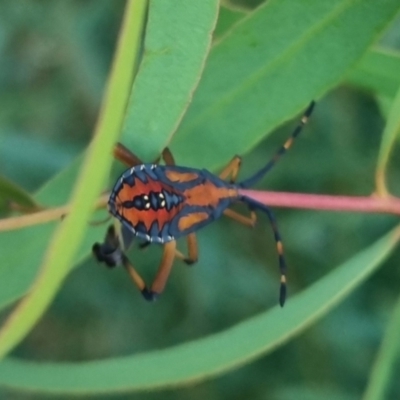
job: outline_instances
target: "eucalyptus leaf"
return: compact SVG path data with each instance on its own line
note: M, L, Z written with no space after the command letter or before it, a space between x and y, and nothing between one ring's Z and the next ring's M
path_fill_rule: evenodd
M380 267L396 246L400 237L400 228L397 228L335 269L306 290L291 299L284 308L276 307L255 317L240 323L227 330L198 340L173 347L130 356L78 363L42 363L25 361L11 358L0 362L0 384L6 387L43 393L74 394L98 394L152 390L179 386L204 380L241 366L272 351L300 333L325 315L334 307L342 301L372 273Z
M378 47L368 51L362 59L348 75L346 81L350 83L364 88L370 90L379 95L391 98L393 99L396 94L397 89L400 87L400 77L399 73L400 67L400 52Z

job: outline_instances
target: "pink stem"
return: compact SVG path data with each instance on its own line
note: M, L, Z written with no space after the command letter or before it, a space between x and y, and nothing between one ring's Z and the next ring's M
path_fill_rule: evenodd
M372 213L387 213L400 215L400 199L393 197L376 197L370 196L366 197L360 196L336 196L296 193L246 190L240 189L239 193L270 206L295 208L316 209L338 211L350 211Z

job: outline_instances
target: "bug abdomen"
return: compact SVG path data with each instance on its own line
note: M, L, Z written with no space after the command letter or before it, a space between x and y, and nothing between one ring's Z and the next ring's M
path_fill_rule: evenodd
M174 239L169 232L169 223L180 210L184 201L184 197L172 187L163 182L157 175L158 166L150 164L144 164L130 169L124 172L115 185L109 200L109 208L111 213L134 234L150 242L163 243L170 241Z
M208 171L182 167L158 166L151 164L145 164L126 170L115 185L109 200L109 211L124 224L134 234L150 242L165 243L194 231L218 218L233 199L237 198L237 191L235 187L226 183L208 172Z

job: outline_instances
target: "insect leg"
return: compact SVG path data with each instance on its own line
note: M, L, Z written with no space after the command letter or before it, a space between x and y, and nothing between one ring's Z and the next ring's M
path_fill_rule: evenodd
M181 252L177 249L175 251L175 256L186 263L186 264L191 265L197 262L198 258L198 252L197 241L195 233L191 233L187 235L188 249L188 256L186 256ZM144 242L139 245L139 249L144 249L150 245L152 243L148 242Z
M264 204L258 202L247 197L243 196L242 200L247 203L251 210L253 211L257 209L262 211L266 213L270 222L274 236L277 251L278 255L280 274L280 290L279 301L281 306L283 306L285 302L286 296L286 272L287 268L285 259L284 254L284 250L280 233L279 232L276 220L274 215L270 208Z
M170 166L174 166L176 165L175 160L171 152L167 146L162 152L160 156L154 161L154 164L159 164L160 162L161 156L163 160L164 160L165 164Z
M315 101L312 101L304 113L300 120L300 121L284 144L280 147L270 161L262 168L251 177L237 184L241 188L247 188L252 186L256 183L276 164L283 154L285 154L292 145L294 141L299 135L303 128L307 123L315 105Z
M184 261L186 264L191 265L197 262L198 258L198 250L196 234L195 233L191 233L187 235L188 251L188 255L187 257L183 254L180 251L176 250L176 257Z
M143 164L143 163L139 158L123 145L121 143L117 143L114 148L113 153L114 157L124 164L128 166L128 167L132 167L138 165Z
M166 165L172 166L176 165L175 160L171 152L167 146L163 151L162 154L163 160L164 160Z
M170 274L175 256L176 245L176 241L172 241L164 244L164 251L162 259L155 278L149 291L146 287L142 292L142 293L146 300L156 300L159 294L161 294L164 288Z
M219 175L220 178L225 180L226 179L230 176L231 176L230 182L233 183L236 181L240 168L242 160L240 156L236 155L222 171Z
M250 217L245 216L237 212L230 209L224 209L223 214L241 223L250 227L254 227L256 223L257 219L256 213L253 211L250 212Z
M173 259L166 259L166 251L165 249L163 258L156 277L150 289L146 285L144 281L140 275L132 265L127 257L123 254L122 262L125 269L130 277L132 281L138 288L142 294L145 299L149 301L155 301L163 290L166 282L168 278L172 265Z
M113 268L122 265L126 270L132 281L145 297L146 299L149 292L144 281L129 260L122 250L120 241L113 225L111 225L107 232L104 243L101 244L97 243L94 244L92 250L96 258L100 262L104 262L109 268Z
M149 291L144 281L140 275L132 265L129 260L124 254L123 256L123 265L128 274L131 279L131 280L137 287L143 295L147 300L155 300L153 299L148 299L146 296Z

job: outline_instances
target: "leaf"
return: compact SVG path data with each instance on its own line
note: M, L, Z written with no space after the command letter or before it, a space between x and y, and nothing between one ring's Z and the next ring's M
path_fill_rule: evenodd
M128 144L133 140L132 149L138 150L140 141L143 149L153 152L163 148L172 134L172 130L187 106L191 95L197 83L207 53L217 9L217 2L208 0L200 3L178 2L152 2L151 7L152 22L148 27L147 32L151 50L167 47L172 51L156 55L150 53L144 56L143 63L133 85L135 94L127 111L132 130L126 130L124 142ZM46 247L55 225L48 225L29 228L0 235L0 246L2 250L0 258L0 310L25 294L36 273ZM77 178L82 159L80 158L47 183L40 191L36 197L40 203L56 206L66 203ZM88 254L93 243L104 236L104 227L90 228L90 233L86 236L74 261L74 265ZM132 132L144 132L138 126L145 126L152 121L163 128L157 134L157 139L153 138L149 141L148 135L132 135ZM155 120L155 111L159 102L164 104L167 99L171 107L162 110L167 114L156 118L163 118L160 123ZM188 49L189 45L183 44L181 38L177 40L176 31L188 38L193 48ZM195 24L183 15L187 12L193 19L198 12L202 21ZM161 100L158 96L163 90L166 97ZM95 220L103 217L93 216L85 220ZM165 70L163 62L169 62L169 69ZM162 35L159 29L166 29L166 34ZM10 265L18 265L18 269L10 268ZM171 25L171 19L175 21L175 25ZM198 26L198 30L193 30L193 26ZM149 92L145 91L147 85L149 85ZM26 243L22 249L20 243ZM190 13L188 7L193 7ZM159 22L161 27L153 22ZM154 34L151 29L157 30ZM179 14L180 20L176 20Z
M23 339L49 305L68 272L74 256L83 237L87 219L91 212L96 198L100 192L104 177L108 173L111 163L110 151L120 130L129 92L128 84L132 81L137 50L140 42L142 28L147 4L145 0L137 3L131 2L127 4L126 14L108 86L95 136L92 143L78 180L72 202L72 211L63 221L56 231L53 239L46 252L41 270L30 292L13 311L4 324L0 332L0 357L8 352Z
M377 98L376 98L379 109L384 119L387 120L393 101L393 98L382 95L377 95Z
M8 204L6 203L12 202L20 206L25 209L30 210L36 210L40 208L37 202L33 199L31 195L22 188L15 184L4 177L0 176L0 209L1 207L1 203Z
M324 316L335 306L342 301L373 272L378 268L394 249L400 237L399 227L337 268L303 292L292 298L283 309L277 307L239 324L227 330L199 340L183 344L167 349L150 352L133 356L79 363L42 363L30 362L14 359L6 359L0 363L0 384L7 387L44 393L75 394L92 394L139 391L164 388L202 381L239 367L275 349L302 332L309 326Z
M371 0L360 2L337 0L330 2L311 1L294 3L287 0L272 0L249 14L213 47L206 68L193 102L172 144L176 158L181 165L207 166L210 171L222 165L236 153L244 153L272 129L290 117L313 98L326 92L344 76L346 72L368 48L394 16L398 6L397 0L386 0L378 3ZM19 241L18 236L1 235L0 274L5 277L4 287L10 279L16 285L12 299L0 291L0 308L26 293L29 287L28 283L38 265L31 260L40 260L43 254L43 245L49 238L52 231L46 231L46 237L40 227L36 229L24 230ZM45 204L60 204L66 201L78 167L76 163L49 182L37 198ZM141 132L131 138L135 140L134 150L142 141L141 148L150 145L146 135ZM94 229L85 239L86 243L92 243L104 234ZM28 240L32 254L28 256L20 245ZM18 270L9 266L18 264ZM163 147L163 142L157 145Z
M248 14L244 10L240 10L228 8L223 5L221 5L219 16L215 30L214 35L214 40L218 40L231 29L234 24L243 18Z
M7 321L0 333L0 354L4 354L19 342L42 314L53 297L70 268L71 261L78 246L96 193L96 185L101 185L110 164L109 151L116 139L123 116L128 89L134 69L134 57L140 42L141 24L147 2L139 2L137 8L130 6L126 12L127 18L122 37L120 51L114 67L109 89L109 94L98 129L98 135L93 143L93 152L97 151L80 178L80 198L76 198L75 205L80 205L65 220L54 238L53 244L48 251L43 270L30 293ZM172 99L168 110L161 115L165 118L179 109L181 116L189 100L190 94L197 82L211 39L211 31L214 27L217 11L217 1L209 0L199 7L196 3L186 6L173 3L152 3L150 10L149 37L150 43L156 48L149 47L154 51L172 51L173 57L167 60L172 67L169 74L161 69L164 64L159 61L155 64L151 61L144 59L142 65L147 63L157 68L142 68L133 89L141 101L137 103L131 99L128 115L136 121L142 121L150 114L153 124L160 116L154 115L154 105L147 104L150 108L146 115L141 108L134 107L138 104L144 104L151 94L151 86L146 90L147 85L152 81L154 90L162 90L157 84L166 80L175 84L181 81L177 77L184 79L175 89L169 85L172 94L176 94L177 102ZM169 37L166 31L163 34L159 22L168 16L173 19L173 15L177 10L193 17L198 13L202 14L202 6L206 11L202 20L208 23L207 29L201 24L194 30L195 21L188 21L178 13L178 17L183 23L174 25L171 32L183 34L182 28L196 32L196 36L187 41L197 59L189 58L187 69L188 75L177 70L178 64L181 68L185 65L174 53L174 49L188 49L183 46L177 46L176 37ZM7 296L4 300L4 304L15 298L15 285L11 291L6 289ZM156 139L161 143L160 149L166 145L160 139L171 132L167 130ZM193 41L204 44L201 48L194 46ZM167 129L174 129L164 120ZM43 249L45 236L41 237ZM142 118L135 119L135 114ZM11 253L11 260L16 254ZM48 227L40 228L49 231ZM166 12L165 5L170 12Z
M216 167L229 160L234 154L243 154L253 147L269 132L301 110L312 100L320 97L342 80L346 74L393 18L400 5L397 0L388 0L377 2L373 0L359 1L346 0L294 2L290 0L272 0L256 9L238 23L212 47L200 85L195 97L172 143L172 150L179 155L178 160L182 165Z
M376 400L385 399L385 392L387 392L390 383L390 379L394 374L394 369L396 361L399 357L400 351L399 339L400 329L400 298L395 305L391 318L387 327L385 335L378 353L377 358L373 367L366 391L363 398L365 400Z
M386 168L389 160L390 154L396 142L396 139L400 133L400 85L391 107L387 118L387 122L384 129L378 159L376 174L376 184L377 194L383 196L388 196L388 191L386 185Z
M157 1L150 3L149 16L143 57L138 75L135 81L129 102L122 138L124 144L145 160L154 160L167 145L183 116L191 100L194 91L198 84L211 43L211 35L216 23L219 2L215 0L204 0L200 2L189 2L185 0ZM140 141L137 137L144 137Z
M397 90L400 86L400 77L399 73L400 67L400 53L397 51L384 49L378 47L367 52L360 62L350 72L346 78L347 82L365 88L383 96L393 98L396 94Z
M22 297L28 290L38 270L48 243L55 228L55 224L46 224L8 232L0 232L0 246L2 250L0 256L0 309L7 307L10 303ZM66 203L70 193L77 178L82 162L82 157L81 157L45 185L36 196L39 204L45 204L48 206L57 206ZM82 255L82 248L75 261L76 262L83 257L83 254L87 254L87 247Z

